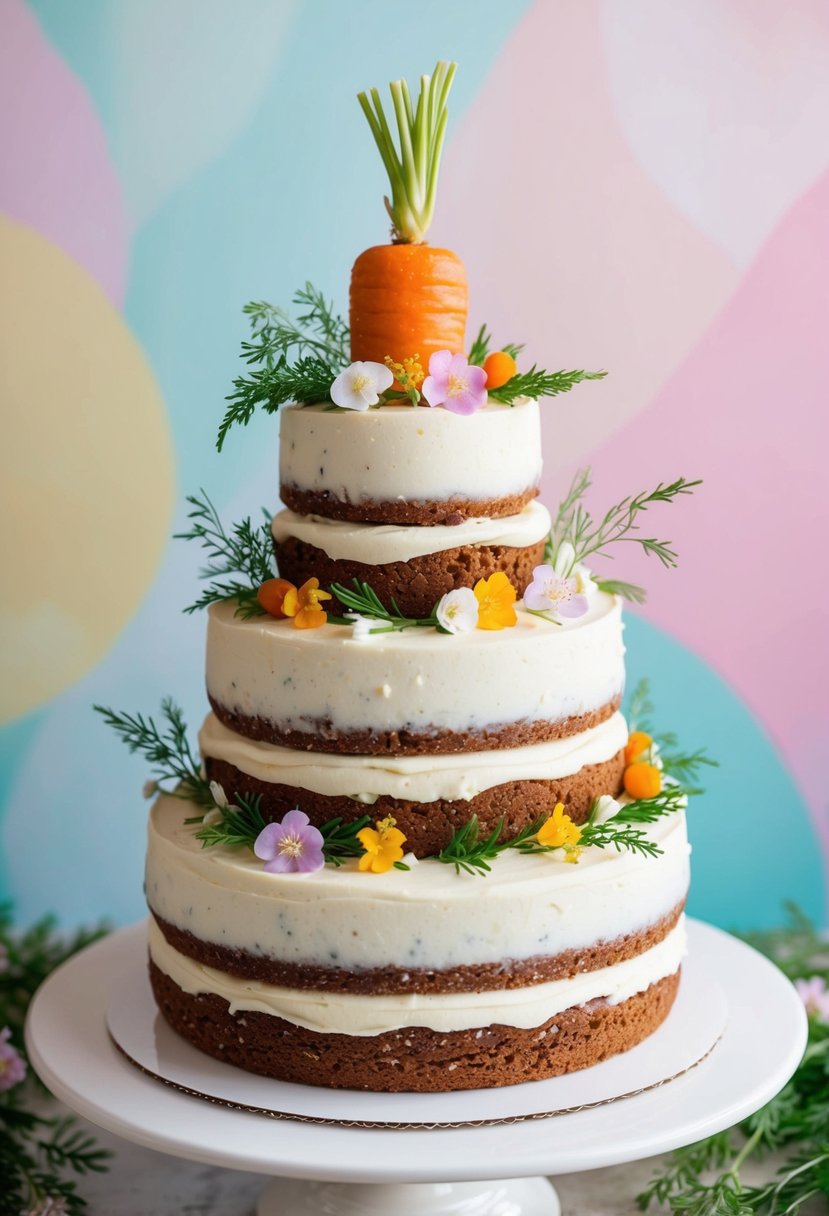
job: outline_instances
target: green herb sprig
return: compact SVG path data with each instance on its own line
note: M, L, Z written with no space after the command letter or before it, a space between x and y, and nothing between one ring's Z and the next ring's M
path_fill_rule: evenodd
M684 807L688 796L696 792L671 785L653 798L637 800L622 805L613 816L602 822L595 821L601 800L594 800L587 822L582 826L578 847L614 848L619 852L628 851L651 857L661 854L663 850L648 838L644 828L635 825L649 824ZM457 829L448 843L437 856L437 861L453 865L457 872L484 875L490 872L492 861L508 850L516 850L526 854L538 854L560 851L563 846L544 845L535 838L548 816L543 816L508 840L499 840L503 829L503 817L487 836L481 836L478 816L474 816L462 827Z
M481 327L472 343L468 356L468 361L470 365L482 366L490 352L492 339L485 323ZM508 343L498 348L516 359L524 348L524 344Z
M175 535L175 539L198 540L209 555L208 565L200 571L200 578L211 580L196 601L183 610L190 614L216 602L236 600L236 615L248 619L265 613L256 599L258 587L274 576L274 552L269 518L264 510L265 522L258 527L247 517L233 526L230 533L225 530L214 505L203 489L198 494L186 497L191 509L188 514L192 524L189 530Z
M98 704L93 707L116 732L132 753L141 753L151 766L151 787L161 792L192 801L205 808L212 808L215 804L210 788L187 738L187 730L182 711L171 698L165 698L161 705L162 724L158 725L153 718L138 714L120 713Z
M70 1174L81 1177L91 1172L105 1172L111 1156L70 1117L47 1118L29 1109L33 1099L46 1091L29 1064L26 1080L0 1094L0 1216L18 1216L22 1212L33 1211L50 1199L64 1204L61 1210L72 1216L80 1216L87 1206ZM10 906L0 906L0 946L6 962L0 973L0 1026L11 1030L10 1043L25 1061L24 1023L30 1001L38 987L58 965L108 932L105 926L78 931L67 938L57 933L55 918L46 917L21 934L13 929Z
M244 363L257 368L250 375L237 377L233 383L233 391L226 399L229 403L218 432L217 449L221 451L229 431L235 424L246 425L260 405L268 413L276 412L281 405L291 401L311 403L329 401L332 384L338 373L349 361L347 324L333 309L322 293L309 282L293 296L293 303L300 312L296 321L282 308L263 301L250 302L243 310L251 325L251 340L242 342L241 354Z
M650 735L659 749L659 759L664 774L682 786L697 782L702 768L719 768L718 761L710 757L704 749L700 748L692 752L676 751L678 740L673 732L656 732L650 722L650 716L655 711L650 695L650 685L648 679L641 679L631 693L627 713L630 730L642 731Z
M601 380L608 374L604 371L592 372L580 370L548 372L533 365L529 371L517 373L502 386L488 391L488 399L498 403L512 405L517 400L524 397L539 398L549 398L569 391L576 385L585 381Z
M769 1104L736 1127L674 1152L637 1199L640 1210L647 1211L653 1202L667 1206L669 1212L716 1216L785 1216L799 1212L807 1201L821 1196L829 1200L829 1023L811 1015L806 1053L791 1080ZM829 944L795 906L787 905L787 923L782 930L747 935L747 941L777 964L791 980L819 978L829 985ZM744 1183L741 1174L746 1163L761 1161L769 1151L789 1153L771 1181L754 1187Z
M391 608L386 608L369 584L355 578L352 589L338 583L331 584L330 589L333 595L352 612L371 620L383 621L383 625L369 631L373 634L395 632L417 627L431 627L443 632L436 615L437 603L429 616L420 618L409 617L401 612L395 599L391 599ZM328 619L330 623L353 626L354 621L348 617L340 617L329 614Z
M691 481L680 477L670 484L660 483L653 490L625 498L609 508L598 524L581 501L591 485L589 468L577 471L566 495L559 507L545 549L545 560L553 564L563 545L573 546L571 558L559 572L565 577L570 575L577 565L591 557L610 558L615 556L607 550L617 543L637 543L647 555L655 555L666 568L678 565L678 557L670 542L639 535L640 515L655 504L672 502L681 496L689 494L702 483L699 479ZM640 605L646 598L645 589L638 585L618 580L595 578L599 590L619 595Z
M257 838L268 824L261 812L261 796L235 794L236 804L215 805L208 821L204 821L206 817L193 817L185 822L203 824L195 834L204 847L223 846L231 848L252 848ZM371 816L365 815L352 822L346 822L340 817L332 818L318 829L323 837L322 851L325 861L339 867L348 860L363 855L364 849L357 836L362 829L371 825ZM408 869L405 865L398 864L397 868Z

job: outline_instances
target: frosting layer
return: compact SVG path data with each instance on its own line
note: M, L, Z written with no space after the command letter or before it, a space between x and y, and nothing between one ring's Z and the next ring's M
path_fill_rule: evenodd
M306 875L269 875L251 852L217 847L203 849L195 834L197 828L183 821L198 809L179 799L163 795L150 812L145 894L152 911L165 921L205 941L292 963L359 970L391 966L438 969L555 955L644 930L667 916L687 895L689 850L682 811L662 819L648 828L664 852L653 859L614 850L585 849L577 865L566 863L555 854L528 856L506 853L497 858L486 878L456 873L453 867L432 860L415 863L409 872L359 873L356 862Z
M315 515L302 515L290 510L282 510L273 518L272 531L277 544L292 536L323 551L334 561L357 561L369 565L380 565L417 558L463 546L492 546L527 547L540 541L549 534L551 523L549 512L542 504L534 501L517 514L498 518L473 517L453 526L443 525L432 527L370 524L331 519Z
M149 925L149 948L152 961L184 991L191 994L215 993L229 1004L229 1012L254 1011L270 1014L318 1033L341 1033L358 1036L376 1035L412 1026L447 1032L502 1025L528 1029L540 1025L566 1009L600 999L614 1005L625 1000L678 970L686 950L684 918L661 942L634 958L571 978L495 992L391 995L371 996L294 989L237 978L195 961L173 949L153 921Z
M306 737L316 750L330 750L325 738L338 734L409 732L437 737L449 732L472 733L507 724L557 723L603 709L620 698L624 683L621 601L599 592L592 596L587 614L559 625L518 608L518 625L501 631L476 630L448 637L431 629L415 629L354 640L350 626L327 625L313 630L296 630L292 622L259 617L247 621L235 616L233 603L211 605L208 619L206 682L211 701L231 714L264 721ZM346 750L375 751L375 747L353 747Z
M490 403L473 415L462 417L440 408L389 406L360 412L332 410L322 405L283 407L280 411L280 477L283 484L303 491L329 493L333 498L354 503L369 501L491 500L511 496L537 486L541 472L541 445L538 401L527 399L511 407Z
M306 752L251 740L227 728L212 714L208 716L198 736L201 754L228 762L247 775L266 782L291 786L330 796L344 795L370 805L380 796L427 803L439 800L472 799L483 791L508 782L522 780L552 780L573 774L587 765L610 760L627 742L628 732L624 717L617 712L610 719L587 731L558 740L526 746L456 754L397 756L377 756Z

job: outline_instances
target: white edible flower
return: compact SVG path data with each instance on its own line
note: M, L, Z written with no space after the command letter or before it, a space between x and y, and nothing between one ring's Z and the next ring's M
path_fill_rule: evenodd
M210 792L217 807L224 809L228 807L228 800L223 788L217 781L211 781L209 786Z
M595 810L592 815L592 821L596 823L603 823L612 818L618 813L621 808L621 804L615 799L608 795L603 795L598 798Z
M473 631L478 625L479 603L472 588L467 587L453 590L445 594L438 603L435 613L439 625L446 631L452 634Z
M587 597L589 597L597 591L597 586L592 577L592 572L580 562L574 569L573 574L576 580L578 592Z
M407 852L402 859L403 863L409 867L410 869L415 867L420 862L413 852Z
M352 640L360 642L364 642L371 637L372 629L377 623L370 618L365 617L355 612L350 612L345 614L347 619L352 623Z
M331 399L337 405L343 408L363 411L378 403L380 394L390 388L394 379L393 373L384 364L368 361L358 361L353 363L336 378L331 388Z

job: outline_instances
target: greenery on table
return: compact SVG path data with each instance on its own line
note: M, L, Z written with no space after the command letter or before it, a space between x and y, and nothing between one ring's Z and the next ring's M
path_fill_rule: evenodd
M780 930L746 936L749 943L769 957L793 981L813 981L815 988L823 991L819 1007L810 1012L808 1044L802 1060L790 1082L770 1103L736 1127L674 1152L638 1199L640 1210L647 1210L653 1202L664 1205L663 1210L688 1216L788 1216L799 1212L807 1201L822 1196L829 1208L829 995L829 941L820 935L796 907L788 906L788 924ZM755 1186L745 1183L740 1175L746 1163L760 1161L771 1151L786 1153L784 1161L771 1181Z
M47 1094L27 1060L23 1037L24 1020L31 999L41 982L67 958L101 936L106 929L81 930L66 938L58 933L53 918L44 918L23 934L13 930L10 907L0 905L0 1031L10 1031L0 1062L0 1216L73 1216L86 1210L86 1203L77 1192L77 1184L71 1176L105 1171L110 1154L99 1147L71 1116L47 1118L35 1112ZM23 1071L18 1059L26 1064L26 1078L9 1084L13 1069Z

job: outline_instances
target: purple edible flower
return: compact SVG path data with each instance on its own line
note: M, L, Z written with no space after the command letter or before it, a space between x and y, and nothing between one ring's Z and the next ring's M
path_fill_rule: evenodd
M6 1026L0 1033L0 1091L7 1091L22 1081L26 1074L26 1063L9 1041L11 1037L11 1030Z
M265 861L264 871L272 873L287 873L292 872L307 873L316 871L324 865L323 845L324 839L318 829L310 825L309 817L297 808L286 813L281 822L268 824L260 833L255 842L254 849L256 856Z
M578 618L587 612L589 605L586 597L578 592L578 583L576 578L566 578L558 575L551 565L540 565L534 569L532 582L526 589L523 597L525 606L533 611L544 612L567 618Z
M487 375L483 368L469 364L465 355L444 350L433 353L429 362L429 374L423 382L421 394L431 407L442 406L455 414L468 415L480 409L487 401L486 381Z
M807 980L803 979L795 980L795 987L809 1014L815 1016L820 1020L829 1023L829 990L824 980L818 976L813 976Z

